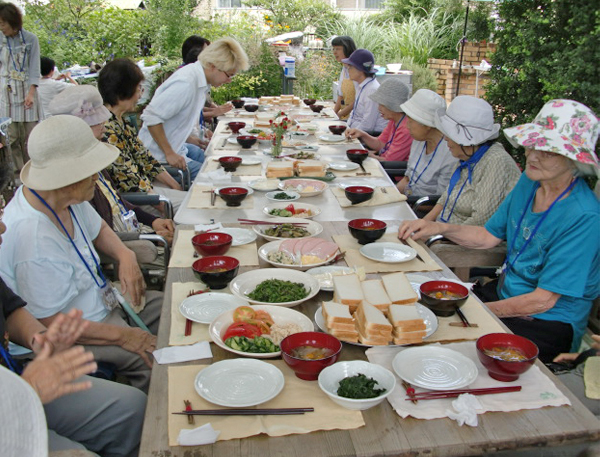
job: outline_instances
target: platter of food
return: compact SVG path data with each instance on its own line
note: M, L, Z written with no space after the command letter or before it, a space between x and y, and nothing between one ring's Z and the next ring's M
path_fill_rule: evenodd
M298 178L294 178L281 181L279 184L279 188L283 190L292 190L298 192L303 197L310 197L318 195L324 192L328 188L328 184L322 181L314 179Z
M296 218L309 219L314 217L321 213L321 209L318 206L304 203L274 203L263 208L263 213L269 216L276 217L292 217Z
M274 398L281 392L285 383L283 373L275 366L259 360L251 359L232 359L216 362L200 371L196 377L194 383L195 390L203 399L220 406L237 408L255 406L266 402Z
M272 241L262 246L258 249L258 254L261 259L277 267L289 268L303 271L315 267L322 266L332 261L339 252L339 248L337 244L320 238L312 237L307 238Z
M322 225L316 222L308 220L292 218L282 218L272 221L279 223L271 226L267 225L254 225L253 227L254 233L269 241L274 241L288 239L294 239L311 237L319 235L323 230ZM306 225L298 226L291 225L295 223L301 223Z
M254 304L265 305L272 305L286 307L293 307L315 296L320 290L318 281L306 273L296 270L280 268L266 268L262 269L249 271L237 276L230 284L230 289L233 294Z
M214 319L225 311L234 309L240 306L248 305L247 301L239 298L230 294L214 292L206 292L204 293L190 296L181 302L179 309L181 313L185 318L199 323L210 324Z
M254 306L245 306L223 312L213 320L209 327L209 333L214 343L223 349L238 355L256 358L272 358L281 355L279 343L290 334L308 331L314 331L314 326L311 320L302 313L285 307L266 305L256 305Z

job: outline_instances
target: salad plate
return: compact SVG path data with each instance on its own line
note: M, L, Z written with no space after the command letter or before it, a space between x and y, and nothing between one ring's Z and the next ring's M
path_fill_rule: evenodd
M233 310L229 310L220 314L210 323L209 330L209 334L213 342L221 348L238 355L255 358L273 358L281 355L280 351L269 353L250 353L236 350L226 345L222 338L228 328L233 322ZM303 331L314 331L314 326L311 320L302 313L285 307L268 305L255 305L251 308L268 312L272 318L274 323L279 325L294 324L298 325Z
M279 218L273 220L273 222L290 224L295 223L299 223L306 224L300 227L304 229L310 233L302 237L296 237L295 239L305 238L319 235L323 230L323 226L317 222L299 218ZM268 241L272 241L290 239L290 238L281 237L265 234L266 230L273 227L268 225L253 225L253 232Z
M392 361L393 370L399 377L412 385L432 390L458 389L465 387L474 382L478 375L477 365L469 358L459 352L447 348L435 346L424 346L408 348L397 354Z
M285 385L283 373L275 366L259 360L251 359L232 359L216 362L200 371L196 377L194 383L195 390L203 399L220 406L237 408L255 406L266 402L276 397L281 391Z
M294 203L290 204L284 202L280 203L274 203L263 208L263 213L271 217L290 217L306 219L310 219L320 214L321 210L318 206L305 203Z
M361 247L359 252L365 257L371 260L384 263L400 263L407 262L415 258L417 254L416 250L408 246L399 243L389 242L374 242Z
M182 301L179 307L180 312L185 318L199 323L210 324L214 319L225 311L234 309L240 306L248 305L247 301L234 296L230 294L214 292L206 292L201 294L191 296Z

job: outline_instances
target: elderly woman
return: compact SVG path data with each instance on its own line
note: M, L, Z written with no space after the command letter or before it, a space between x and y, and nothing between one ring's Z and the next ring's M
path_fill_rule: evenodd
M508 129L504 132L510 142L526 147L526 170L513 190L484 227L469 227L421 220L406 222L400 228L399 237L405 239L411 236L416 239L439 233L461 245L473 248L488 249L506 240L508 248L507 255L497 287L493 283L491 293L482 295L487 305L513 332L529 338L537 344L540 350L540 359L547 363L559 354L578 350L586 326L593 300L600 294L600 239L597 234L600 223L600 203L583 179L578 175L598 173L598 161L593 152L598 135L599 123L593 112L586 106L571 100L552 100L544 106L533 122Z
M484 100L469 96L457 96L445 111L441 109L436 113L435 127L444 134L448 149L459 162L450 179L448 187L432 210L423 218L430 221L437 220L448 223L470 225L484 225L511 190L519 178L520 172L516 164L500 143L492 141L498 137L500 126L494 123L492 107Z
M357 49L347 58L342 60L348 71L350 79L356 83L356 95L354 105L347 123L349 128L359 129L373 135L378 135L383 131L387 124L386 120L382 116L378 109L379 104L371 99L370 95L374 93L380 85L375 76L375 59L373 54L369 51L365 49Z
M378 110L384 120L389 121L383 132L376 138L357 128L351 128L346 131L346 137L360 139L368 148L379 152L375 153L370 152L369 156L381 161L407 161L413 140L407 128L407 120L405 114L400 110L400 106L407 101L410 95L410 91L407 85L397 79L387 79L368 97L379 105Z
M128 59L115 59L105 65L99 75L98 82L98 89L111 116L104 126L103 140L119 149L120 155L114 163L110 164L107 170L111 178L118 186L121 192L136 192L140 191L160 194L168 198L171 202L175 210L179 208L185 196L180 186L158 161L152 156L137 137L137 128L123 115L136 109L137 103L142 93L142 82L145 76L136 64Z
M59 314L75 308L83 311L83 317L91 322L79 340L94 355L96 360L113 364L117 373L128 377L134 387L147 391L150 375L151 357L148 353L155 349L156 337L141 328L132 328L125 321L125 314L118 305L113 287L103 274L96 249L119 262L119 278L123 294L130 294L132 305L138 306L143 298L145 286L134 253L126 247L87 202L93 197L98 173L118 157L118 149L97 141L86 122L74 116L56 115L42 122L32 132L29 142L31 159L23 168L20 177L23 184L5 209L4 221L10 228L4 237L0 259L0 274L7 285L27 302L27 309L45 325L50 325ZM145 307L136 317L153 332L157 332L162 299L148 292Z
M338 82L337 93L335 99L334 111L338 116L340 120L347 120L353 108L355 97L355 85L349 76L348 69L342 65L342 70ZM352 38L348 36L336 36L331 43L333 54L337 62L342 63L342 60L348 58L356 50L356 46Z
M435 126L435 117L438 111L443 112L446 108L446 103L443 98L433 91L426 89L420 89L406 102L401 105L400 109L405 113L407 129L413 139L405 175L397 184L398 189L404 194L417 196L440 195L446 190L452 174L459 160L451 154L443 134Z

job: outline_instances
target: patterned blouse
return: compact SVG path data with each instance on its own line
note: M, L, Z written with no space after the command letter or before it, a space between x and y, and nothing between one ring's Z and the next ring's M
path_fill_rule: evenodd
M118 120L113 113L111 117L106 123L102 140L118 148L120 152L119 156L107 169L112 180L119 188L119 192L133 192L142 191L146 192L152 190L152 182L158 174L167 170L153 157L138 138L136 129L127 119Z

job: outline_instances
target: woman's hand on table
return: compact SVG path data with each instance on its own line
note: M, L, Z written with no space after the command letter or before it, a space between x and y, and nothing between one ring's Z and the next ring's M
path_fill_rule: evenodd
M46 345L51 348L51 354L57 354L68 349L74 345L89 325L89 321L83 320L82 317L83 311L76 309L72 309L66 314L58 314L48 327L46 331L42 333L36 333L33 337L31 346L35 354L40 354Z
M416 240L425 238L426 239L434 235L440 234L442 231L442 225L437 222L428 221L421 219L417 219L419 220L404 221L401 225L398 232L398 239L405 240L409 238Z
M139 355L149 367L152 367L152 361L150 355L156 348L156 336L153 335L139 328L125 327L121 327L121 337L119 341L119 346L128 351Z
M152 227L157 234L164 237L171 246L171 242L172 244L174 233L174 225L172 219L166 219L156 218L152 223Z
M124 295L129 292L133 305L138 306L145 291L145 283L135 255L131 250L127 249L128 252L124 252L124 254L119 257L119 280L121 284L121 293Z

